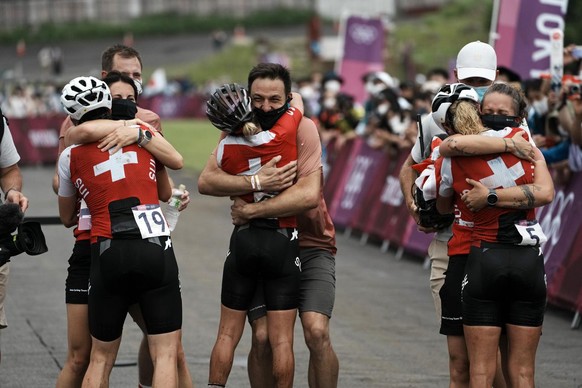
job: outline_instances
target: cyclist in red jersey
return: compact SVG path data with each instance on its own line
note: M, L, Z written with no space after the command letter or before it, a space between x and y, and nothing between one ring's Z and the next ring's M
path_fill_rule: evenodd
M87 230L83 232L78 228L74 229L75 243L69 262L65 299L67 306L68 355L56 384L57 388L80 387L84 374L89 362L91 343L87 318L87 282L89 274L90 254L89 234ZM136 101L141 92L142 78L142 60L138 51L131 47L116 44L103 51L101 58L101 75L111 87L110 82L116 82L109 74L121 74L125 78L124 83L133 85L132 98ZM151 385L153 367L147 343L147 335L139 307L131 306L130 314L142 331L143 335L138 354L138 365L139 385L145 387ZM75 125L68 116L63 122L60 131L58 156L68 145L98 140L102 137L92 137L96 131L95 125L87 126L86 133L68 130ZM157 131L162 132L160 119L157 114L149 110L136 106L137 110L132 116L117 118L127 120L137 118L150 125ZM180 346L178 364L181 388L191 388L193 384L182 346ZM123 135L133 137L125 145L130 144L135 141L131 132L127 132L127 128L117 126L109 128L103 135L104 136L115 130L116 137L110 136L112 142L122 142ZM127 92L123 98L113 97L112 115L120 108L116 103L129 100ZM187 189L182 197L181 211L186 208L190 200ZM56 170L53 179L53 191L58 192L58 174ZM130 113L125 106L125 114ZM100 127L101 131L109 127ZM88 214L88 210L84 209L84 214Z
M270 340L278 346L273 350L274 364L272 372L279 387L291 387L294 373L293 340L293 331L298 303L300 270L297 219L293 217L257 218L243 225L235 225L224 267L221 298L221 315L217 340L213 349L210 363L209 386L225 386L234 356L234 351L244 329L246 313L251 306L257 288L263 288L266 298L268 325L267 329ZM271 129L263 130L253 122L254 116L248 92L237 84L228 84L216 89L207 104L207 115L213 125L229 134L219 144L216 155L218 165L227 173L249 176L255 191L241 197L248 202L260 202L276 196L277 192L263 192L257 173L262 165L276 156L281 156L280 163L286 164L297 159L297 127L302 118L301 110L285 105L283 116Z
M527 386L533 386L533 367L545 306L545 290L543 260L540 247L544 237L535 218L534 207L550 203L553 197L553 184L543 158L538 150L533 177L533 163L508 153L467 157L440 158L435 165L438 194L437 205L442 212L451 210L452 200L456 206L456 221L453 227L453 237L449 243L451 259L441 294L443 298L443 328L454 326L445 320L445 312L458 311L457 307L449 309L450 303L457 304L446 294L463 295L461 314L470 362L470 385L492 385L496 367L496 355L502 328L506 329L508 342L507 377L511 385L518 385L519 379L525 379ZM481 107L483 116L479 118L475 105L459 100L445 105L439 103L437 94L433 109L443 106L445 127L450 131L462 134L476 134L501 138L506 143L511 142L514 135L522 129L517 127L525 115L525 103L518 91L505 84L495 84L485 93ZM485 188L488 207L467 198L473 189L482 192ZM452 136L444 142L470 144L470 136ZM453 258L464 259L455 267ZM471 155L470 149L465 149L466 154Z
M95 143L67 148L59 157L59 211L64 224L68 226L76 225L76 197L81 197L87 202L91 216L91 265L89 303L89 326L93 338L91 361L84 380L84 386L106 386L120 341L124 318L130 305L137 302L141 307L147 329L151 355L155 365L153 381L156 387L177 384L176 366L181 324L181 302L177 267L166 223L159 208L158 196L164 200L171 195L170 182L161 162L171 168L181 168L183 162L179 153L149 126L131 128L139 143L116 150L99 147ZM79 77L68 84L63 90L62 102L72 118L78 120L105 118L110 115L111 97L107 84L92 77Z

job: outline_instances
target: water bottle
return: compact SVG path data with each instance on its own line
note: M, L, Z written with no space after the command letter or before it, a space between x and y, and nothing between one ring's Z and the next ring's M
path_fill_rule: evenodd
M178 222L179 214L179 209L182 203L181 197L185 191L185 185L180 184L178 188L174 188L172 191L172 196L167 203L166 207L165 216L170 231L174 230Z

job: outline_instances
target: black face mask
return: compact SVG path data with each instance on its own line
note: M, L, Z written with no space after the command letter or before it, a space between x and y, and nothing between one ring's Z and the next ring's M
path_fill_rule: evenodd
M262 110L257 108L253 109L255 116L263 131L271 129L282 115L289 109L289 100L287 100L283 106L277 109L266 112Z
M115 99L112 101L111 116L112 120L129 120L134 119L137 112L137 107L136 102L128 99Z
M513 128L519 126L519 116L499 115L482 115L481 118L483 125L488 128L497 131L502 130L507 127Z

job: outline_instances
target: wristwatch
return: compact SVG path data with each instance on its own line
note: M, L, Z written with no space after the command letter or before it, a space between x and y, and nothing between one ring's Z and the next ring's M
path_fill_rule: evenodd
M148 130L140 130L140 135L138 141L138 146L143 147L150 142L153 136L152 132Z
M498 201L498 196L495 189L489 189L489 192L487 196L487 204L490 206L495 206Z

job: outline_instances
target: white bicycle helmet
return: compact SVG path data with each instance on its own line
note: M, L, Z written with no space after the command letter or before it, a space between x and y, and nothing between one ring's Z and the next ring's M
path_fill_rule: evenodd
M233 84L224 84L215 91L207 102L206 114L211 123L217 128L230 134L234 134L238 132L245 123L252 120L253 116L251 100L246 89L240 85L232 83Z
M83 76L72 79L63 89L61 96L61 102L66 112L73 120L79 120L87 113L100 108L104 108L111 109L112 103L112 97L108 85L102 81L92 76Z
M469 86L462 83L455 83L442 86L433 99L432 104L432 116L435 122L438 124L440 128L444 129L443 125L445 122L447 112L450 106L456 101L460 99L464 99L479 103L479 98L477 92Z

